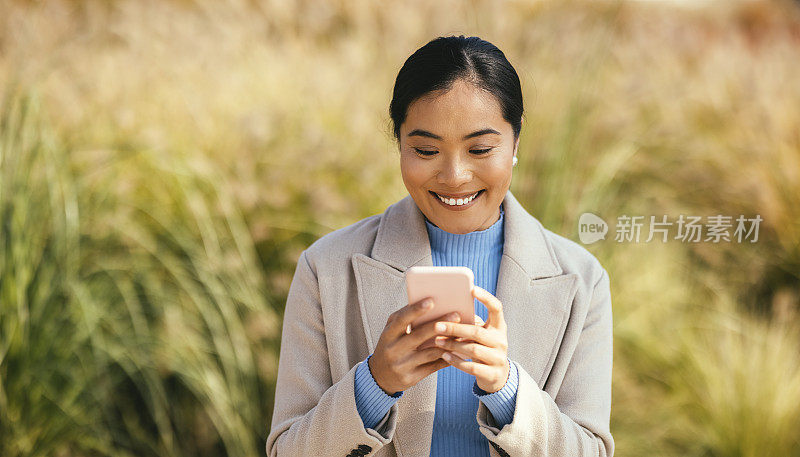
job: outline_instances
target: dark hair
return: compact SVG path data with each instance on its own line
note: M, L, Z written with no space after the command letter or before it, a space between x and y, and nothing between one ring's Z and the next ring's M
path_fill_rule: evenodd
M462 35L436 38L415 51L405 62L397 75L393 91L393 97L389 108L395 138L400 141L400 126L405 121L409 105L422 96L432 91L449 89L456 80L462 79L493 94L501 106L504 119L510 123L513 129L515 141L520 134L523 111L523 101L520 81L517 73L502 51L489 42L477 37L466 37Z

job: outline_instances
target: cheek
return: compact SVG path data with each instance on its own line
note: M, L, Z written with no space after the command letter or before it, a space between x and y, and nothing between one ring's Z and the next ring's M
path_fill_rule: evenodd
M403 158L401 160L401 173L403 180L407 186L419 186L426 182L433 175L430 167L418 160Z
M506 165L498 162L498 163L491 166L484 167L481 174L481 180L488 186L496 188L501 188L505 187L510 183L511 177L511 172ZM494 189L497 190L505 190L503 189Z

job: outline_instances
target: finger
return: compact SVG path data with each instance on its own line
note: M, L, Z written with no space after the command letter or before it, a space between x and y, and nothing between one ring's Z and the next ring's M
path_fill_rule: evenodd
M435 328L437 335L452 337L456 338L460 337L466 340L470 340L488 347L499 347L500 345L495 336L494 331L483 327L467 324L439 321Z
M438 321L460 322L460 316L454 312L422 325L416 328L412 329L411 333L406 335L402 336L403 343L402 344L409 347L419 348L423 343L427 343L433 348L433 338L438 334L434 327Z
M492 367L485 364L473 361L467 361L450 352L445 352L442 357L446 361L451 365L468 374L474 375L476 378L485 379L491 378L492 374Z
M412 373L419 379L421 379L438 370L449 366L448 362L440 358L426 364L420 365L418 369Z
M451 351L445 351L442 355L442 359L448 362L448 364L452 365L456 362L465 362L469 358L462 355Z
M477 314L473 314L473 325L479 326L480 327L484 327L485 323L482 318L478 315ZM468 339L461 337L457 337L455 338L449 338L456 341L472 341Z
M443 353L443 357L445 352L456 356L463 360L467 361L473 358L469 355L456 350L448 350ZM475 360L484 363L486 363L484 361L480 360Z
M459 342L451 340L441 339L437 338L436 343L439 348L445 349L449 352L454 352L463 359L471 359L479 361L488 365L495 365L499 366L505 362L506 357L494 349L472 342Z
M416 370L420 366L440 359L443 353L446 352L445 349L437 347L432 347L427 349L415 351L411 355L407 361L407 365L411 371Z
M396 337L404 335L408 329L412 321L432 308L434 304L432 299L428 297L412 304L408 304L399 310L394 312L389 318L387 325L387 330Z
M503 328L505 325L502 303L493 295L484 289L476 285L472 290L473 297L477 298L480 301L486 306L488 311L487 321L488 327Z

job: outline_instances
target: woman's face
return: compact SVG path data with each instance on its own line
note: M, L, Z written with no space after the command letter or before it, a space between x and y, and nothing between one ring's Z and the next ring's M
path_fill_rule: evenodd
M519 140L515 141L511 124L503 118L500 104L493 95L462 80L457 80L448 92L433 92L416 100L409 106L406 119L400 129L401 174L407 190L425 216L441 229L451 233L460 234L486 229L499 219L499 207L510 185L512 174L512 159L516 152ZM440 197L445 197L448 202L443 202Z

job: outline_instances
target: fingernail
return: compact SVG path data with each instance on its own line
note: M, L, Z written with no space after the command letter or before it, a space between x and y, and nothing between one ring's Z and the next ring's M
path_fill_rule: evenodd
M431 308L433 304L432 300L431 299L427 299L422 303L422 307L426 309Z
M441 332L446 330L446 326L445 324L440 322L435 325L435 330Z
M458 313L452 313L448 315L448 319L453 320L460 317Z

